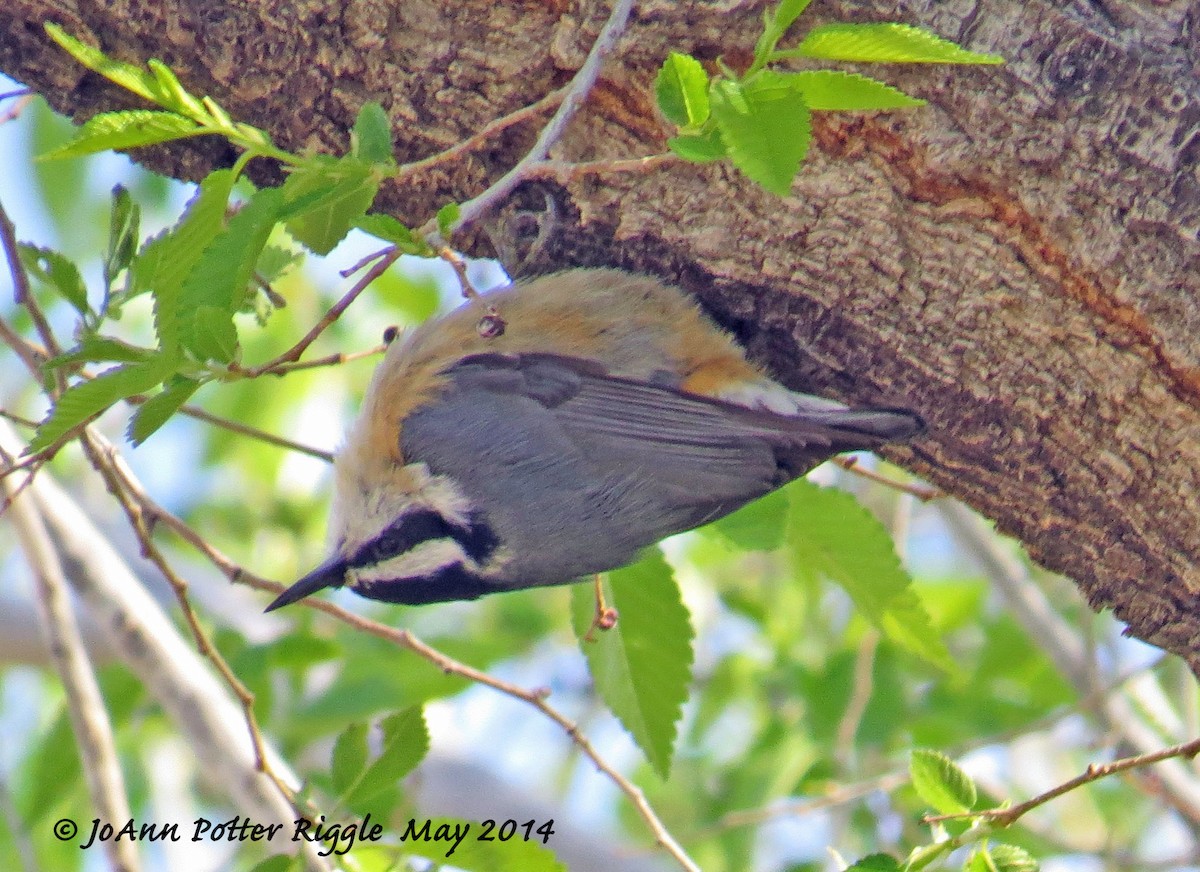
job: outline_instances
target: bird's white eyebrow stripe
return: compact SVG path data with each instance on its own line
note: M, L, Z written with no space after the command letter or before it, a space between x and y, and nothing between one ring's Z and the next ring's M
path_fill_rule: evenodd
M429 541L450 540L458 545L463 555L476 564L486 561L500 544L494 531L480 516L474 515L461 524L448 519L434 509L422 508L406 512L395 522L359 547L347 562L353 567L365 568L388 562L393 558L400 556Z

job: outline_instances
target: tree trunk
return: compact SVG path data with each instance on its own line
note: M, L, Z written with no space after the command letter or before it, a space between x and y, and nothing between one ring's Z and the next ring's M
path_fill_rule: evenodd
M525 269L607 264L653 273L686 287L786 383L844 399L911 405L930 422L927 437L887 455L974 506L1024 542L1038 562L1074 577L1094 608L1112 607L1134 634L1200 665L1200 278L1200 78L1200 10L1188 0L985 0L914 0L904 3L822 1L802 17L798 31L817 21L903 20L1009 60L1004 68L888 67L870 70L930 102L926 108L897 113L820 115L811 157L785 200L766 194L726 165L665 165L650 171L540 179L517 190L510 210L541 210L542 242ZM392 116L399 161L432 155L570 80L608 13L608 4L570 0L519 3L361 0L214 3L14 1L0 23L0 67L77 119L133 100L78 67L41 32L47 19L131 62L160 57L196 92L209 93L241 119L269 129L283 147L342 151L359 105L377 99ZM667 132L653 109L652 76L671 48L743 67L760 26L763 2L639 2L626 35L554 156L571 162L661 153ZM448 161L384 193L380 204L406 222L421 224L442 204L475 195L516 161L532 142L545 115L514 126L461 159ZM232 156L223 143L195 143L139 151L138 158L161 172L193 179ZM507 254L516 224L495 219L491 239ZM466 247L488 254L489 238L480 233Z

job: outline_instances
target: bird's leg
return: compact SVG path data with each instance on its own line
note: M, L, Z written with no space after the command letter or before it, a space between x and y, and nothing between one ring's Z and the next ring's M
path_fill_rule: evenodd
M603 575L597 572L594 576L594 588L596 608L592 622L582 639L586 642L592 642L596 641L594 634L596 630L607 631L613 628L618 620L618 613L616 609L608 606L605 600L603 589Z

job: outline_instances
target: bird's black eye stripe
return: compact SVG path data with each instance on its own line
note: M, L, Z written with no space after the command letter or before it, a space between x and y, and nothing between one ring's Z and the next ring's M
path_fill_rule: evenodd
M468 524L464 527L454 527L451 535L461 546L466 554L477 563L483 562L494 553L500 544L499 539L492 527L485 520L480 513L472 513L468 518Z
M411 550L423 542L440 539L452 539L460 545L466 555L476 562L483 561L495 551L500 544L496 534L479 514L473 514L466 525L454 524L432 509L417 509L408 512L381 532L379 536L363 544L349 561L351 566L364 567L380 563Z

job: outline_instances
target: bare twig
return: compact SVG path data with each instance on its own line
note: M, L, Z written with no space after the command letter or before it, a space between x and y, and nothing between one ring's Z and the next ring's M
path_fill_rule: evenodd
M1190 741L1149 753L1123 758L1104 764L1090 764L1082 774L1026 801L1006 808L999 808L948 815L927 816L923 819L928 823L954 819L983 818L994 826L1000 828L1008 827L1025 814L1038 807L1081 786L1115 774L1175 758L1193 758L1200 753L1200 737Z
M551 147L558 141L595 84L604 61L615 47L625 29L633 4L633 0L614 0L613 8L583 64L568 86L558 108L529 152L498 180L478 196L460 205L458 218L449 230L451 235L487 214L525 179L530 168L544 161ZM420 230L435 248L442 248L448 242L440 238L435 223L431 222Z
M296 345L274 359L260 366L246 369L231 366L231 370L244 377L256 377L266 374L279 374L287 370L286 365L295 364L307 349L330 325L334 323L364 290L398 260L403 253L397 248L393 247L371 256L376 262Z
M463 154L474 150L496 135L514 125L545 112L562 101L568 90L569 86L551 92L531 104L490 122L471 136L442 151L419 160L398 167L393 178L397 181L401 181L431 168L441 163L452 161Z
M868 480L877 482L893 489L910 495L924 502L928 502L946 496L941 490L926 484L902 482L879 473L873 470L863 467L855 456L838 456L830 459L833 463L843 469Z
M525 174L525 178L550 178L563 184L593 175L626 174L645 174L682 161L676 154L668 152L636 158L601 160L577 163L547 160L529 168Z
M107 821L123 821L132 818L115 746L111 723L72 609L61 564L33 498L27 495L17 496L15 482L6 479L5 486L10 502L8 511L36 583L39 617L46 633L53 664L60 678L91 799L99 816ZM141 866L134 841L108 840L103 843L111 866L123 872L136 872Z
M41 379L40 363L46 358L44 352L26 341L4 320L0 318L0 339L18 355L37 380Z
M0 243L5 253L14 287L14 301L27 310L48 353L56 356L60 350L47 321L32 295L28 277L20 261L14 225L0 203Z

